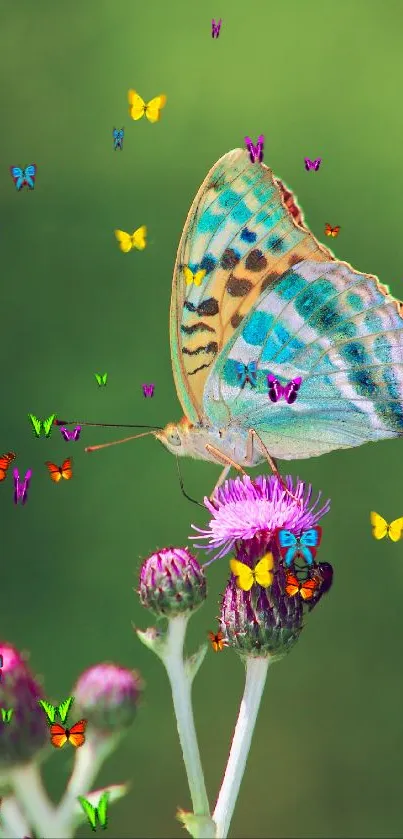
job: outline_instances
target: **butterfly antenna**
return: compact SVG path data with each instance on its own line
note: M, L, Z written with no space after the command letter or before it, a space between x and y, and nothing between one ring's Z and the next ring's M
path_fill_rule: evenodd
M203 504L202 504L198 501L194 499L185 492L184 485L182 475L180 470L179 459L177 456L176 459L179 481L182 493L186 499L197 505L203 509L205 509Z
M152 426L141 424L114 424L100 423L86 422L78 420L70 421L55 419L54 424L58 426L75 425L87 426L96 427L103 427L110 428L108 427L123 428L148 428L158 430L164 430L160 427L156 426Z
M98 445L86 447L84 452L91 452L102 449L119 444L143 437L151 435L155 435L155 431L147 431L149 432L144 432L140 434L135 435L116 441L112 441L107 443Z

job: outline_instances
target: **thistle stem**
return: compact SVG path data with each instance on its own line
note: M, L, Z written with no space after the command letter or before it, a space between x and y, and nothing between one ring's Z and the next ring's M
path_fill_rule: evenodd
M10 773L10 781L18 801L28 821L38 835L46 839L70 839L74 833L65 825L61 825L57 819L55 809L47 797L38 768L33 762L22 766L14 768Z
M192 680L190 674L186 671L183 656L183 648L188 619L188 616L181 615L169 619L165 646L162 658L170 681L179 737L192 801L194 815L209 815L210 811L196 735L191 698Z
M84 745L76 750L74 767L65 792L56 812L59 823L74 822L75 809L78 796L87 796L102 764L115 748L120 736L102 736L90 731L86 736L86 741Z
M254 729L267 676L270 661L269 657L256 658L248 657L246 661L246 675L244 692L234 733L229 757L222 784L212 819L216 824L216 839L226 839L235 807L251 744Z

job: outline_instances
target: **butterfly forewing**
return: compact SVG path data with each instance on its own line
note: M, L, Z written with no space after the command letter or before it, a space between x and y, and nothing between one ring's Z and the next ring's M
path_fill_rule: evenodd
M305 259L318 261L332 260L333 254L318 243L305 226L299 226L294 216L285 206L285 188L264 164L250 162L248 152L236 149L220 159L210 171L195 198L189 213L178 250L173 279L170 326L172 363L179 398L186 416L194 423L203 417L203 393L206 381L221 350L239 330L242 320L268 288L275 286L283 274L293 265ZM201 286L185 285L183 267L188 266L193 272L205 268L206 275ZM295 206L292 193L287 192ZM238 358L247 361L241 353Z

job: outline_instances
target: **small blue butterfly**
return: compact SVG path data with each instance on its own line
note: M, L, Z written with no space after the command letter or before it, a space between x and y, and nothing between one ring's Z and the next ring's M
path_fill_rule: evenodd
M36 169L36 164L32 164L23 169L15 166L10 168L10 172L15 184L17 190L20 191L25 184L29 189L33 190L35 185Z
M113 130L114 150L118 149L123 150L123 148L124 128L118 129L114 128Z
M257 362L253 361L249 362L249 364L245 364L239 361L236 364L238 376L240 383L242 390L247 382L253 387L256 387L257 381Z
M295 559L299 556L303 558L309 566L313 564L316 553L321 541L322 531L322 527L313 527L301 533L299 537L295 536L291 531L284 529L279 529L276 534L281 556L285 561L285 566L289 567Z

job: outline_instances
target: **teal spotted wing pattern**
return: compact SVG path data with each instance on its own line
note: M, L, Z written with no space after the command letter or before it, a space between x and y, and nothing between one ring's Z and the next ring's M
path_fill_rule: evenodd
M375 278L355 271L348 264L336 261L325 263L304 261L286 273L273 288L264 293L217 359L205 386L204 407L208 421L216 426L230 416L233 423L243 429L254 428L274 457L293 459L314 456L339 448L349 448L370 441L399 436L403 434L403 321L398 303ZM267 396L267 373L273 373L282 384L297 376L303 377L297 400L291 406L283 402L271 403ZM253 360L258 364L257 387L246 392L240 389L236 373L236 362L240 358L245 364Z
M204 422L203 396L206 381L219 354L232 338L246 314L253 308L266 289L276 285L282 275L294 265L304 260L328 262L334 259L333 253L317 242L306 226L301 209L291 191L263 164L251 163L246 150L235 149L219 160L208 174L194 200L187 219L179 246L174 272L171 305L170 329L172 365L178 395L185 414L192 423ZM199 285L185 283L184 267L189 267L193 273L204 269L205 275Z
M302 458L403 434L403 322L401 305L374 276L358 273L319 244L309 231L294 197L264 164L251 164L246 151L234 150L217 162L203 183L193 203L180 242L175 268L171 309L171 349L175 382L186 415L191 421L216 428L231 426L241 434L255 428L272 455L284 459ZM273 404L268 398L267 376L270 372L283 384L300 375L303 381L296 401L290 406L283 400ZM258 364L257 386L241 388L236 370L238 362ZM203 268L207 272L200 286L186 285L182 268L187 265L194 272Z

